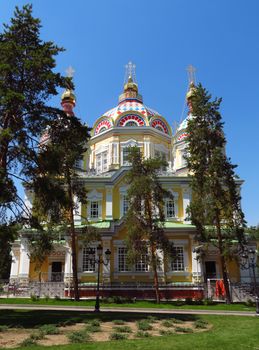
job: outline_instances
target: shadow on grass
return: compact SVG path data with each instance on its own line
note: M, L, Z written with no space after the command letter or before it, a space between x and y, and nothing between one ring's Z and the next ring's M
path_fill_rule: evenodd
M97 314L93 312L73 311L51 310L0 310L0 325L6 325L10 327L17 328L15 327L32 328L37 327L46 324L54 324L56 325L65 322L69 320L75 323L85 322L92 319L98 319L101 321L112 321L118 319L126 321L135 321L146 318L149 316L153 316L157 319L163 319L174 318L183 321L194 321L200 318L196 315L163 314L141 313L113 312L106 312Z

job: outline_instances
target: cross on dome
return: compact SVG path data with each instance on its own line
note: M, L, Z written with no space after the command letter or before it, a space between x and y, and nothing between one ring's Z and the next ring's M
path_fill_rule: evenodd
M125 79L124 83L125 83L131 78L133 82L137 83L136 82L136 66L133 62L129 61L128 64L125 65Z
M70 66L66 69L67 77L72 78L74 76L75 70L72 66Z
M195 76L196 68L190 64L186 69L188 73L189 83L190 85L191 83L195 84Z

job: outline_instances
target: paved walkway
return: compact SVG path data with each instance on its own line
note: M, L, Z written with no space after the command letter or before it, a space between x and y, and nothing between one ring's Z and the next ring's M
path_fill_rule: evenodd
M253 317L258 316L255 312L247 311L235 311L213 310L177 309L169 309L147 308L125 308L101 307L101 312L112 312L117 313L115 312L122 313L120 312L135 313L170 314L193 314L216 315L239 316L248 316ZM85 311L89 312L94 311L94 307L70 306L56 306L40 305L36 305L6 304L0 305L0 310L14 309L35 310L51 310L55 311L59 310L66 311Z

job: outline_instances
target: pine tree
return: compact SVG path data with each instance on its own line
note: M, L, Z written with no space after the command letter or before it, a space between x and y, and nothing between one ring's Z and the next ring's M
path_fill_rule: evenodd
M160 170L168 164L160 158L143 159L140 151L138 147L130 147L127 159L132 165L127 175L127 181L130 186L127 195L130 205L127 213L125 222L128 234L127 238L128 254L129 262L133 264L143 259L146 263L151 265L154 276L154 285L157 303L161 302L160 301L158 270L163 262L157 251L162 251L165 257L172 253L171 245L164 231L165 214L164 213L164 199L173 197L170 193L161 187L158 176Z
M240 200L239 189L236 182L237 178L234 171L236 166L231 164L231 160L226 156L225 149L226 142L223 130L223 125L219 111L221 99L216 99L211 102L211 96L200 84L196 87L192 84L190 92L187 97L191 115L188 122L187 131L188 135L187 140L188 144L187 163L191 176L192 200L189 208L189 212L192 222L196 225L198 238L201 242L215 245L219 250L222 273L226 294L226 301L230 304L231 298L228 281L227 260L232 259L238 248L244 244L244 230L245 224L244 215L240 206Z
M52 72L55 67L55 56L64 50L50 41L45 42L40 39L40 19L32 17L32 5L25 5L22 9L16 8L10 24L4 26L4 31L0 35L0 207L2 216L7 222L11 212L13 217L29 216L29 212L22 199L18 195L14 179L18 179L26 183L28 174L28 168L36 164L39 144L39 137L53 119L55 119L59 110L50 106L47 101L58 93L57 88L65 86L65 80L60 74ZM2 215L4 211L8 212L7 216Z
M33 174L30 186L33 191L35 196L34 205L34 210L37 218L41 217L44 218L53 225L62 225L65 233L66 230L71 238L72 260L74 295L75 300L79 300L77 265L77 246L78 238L76 232L74 221L74 213L77 208L76 197L78 202L85 204L87 196L84 185L79 178L76 163L82 160L83 156L87 149L87 140L90 138L88 126L81 123L81 121L73 114L68 115L64 112L53 122L48 130L48 142L42 146L38 156L38 165L34 169L30 169L30 173ZM70 81L68 92L71 91L72 86Z

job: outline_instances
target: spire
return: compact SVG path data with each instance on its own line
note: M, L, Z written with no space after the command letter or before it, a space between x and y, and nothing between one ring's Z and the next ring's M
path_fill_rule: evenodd
M120 95L119 99L119 103L120 102L127 100L137 100L142 103L142 96L138 94L138 85L136 81L136 65L130 61L125 65L125 69L124 88L124 93Z
M61 97L61 104L63 108L63 109L68 115L72 115L74 114L73 109L75 106L76 98L74 93L72 89L72 79L75 72L75 70L70 66L66 69L67 77L66 88Z

